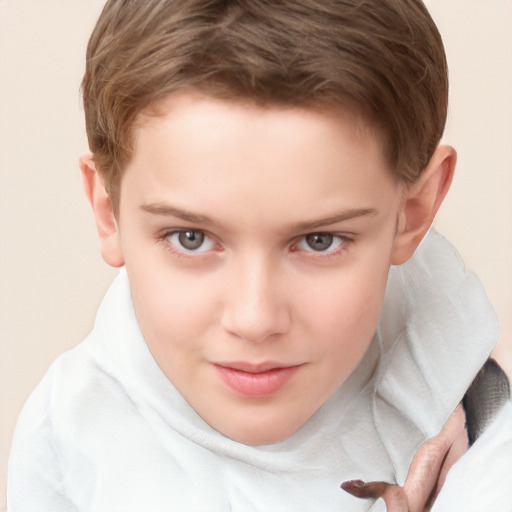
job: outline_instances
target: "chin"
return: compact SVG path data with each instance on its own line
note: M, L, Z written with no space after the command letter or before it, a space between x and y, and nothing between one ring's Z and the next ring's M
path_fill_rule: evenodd
M253 446L273 444L283 441L295 433L306 423L307 419L301 421L296 418L289 419L281 418L275 418L264 421L256 412L246 416L243 422L233 422L226 428L219 428L218 431L232 440L240 443ZM257 418L257 420L252 422L248 426L246 418L248 417Z
M273 432L263 432L259 431L257 432L244 432L226 436L235 441L246 445L253 446L266 445L278 443L284 440L290 436L295 432L290 430L290 432L277 434Z

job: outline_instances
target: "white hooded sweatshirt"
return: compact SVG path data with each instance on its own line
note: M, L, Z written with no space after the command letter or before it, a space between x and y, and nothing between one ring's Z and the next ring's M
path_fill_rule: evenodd
M104 298L93 331L85 341L57 359L25 405L16 428L9 465L8 510L14 512L216 511L220 512L385 511L384 501L360 500L339 489L342 481L356 479L404 482L413 456L425 440L436 435L455 409L499 337L495 315L476 276L466 270L453 248L432 230L409 263L391 269L383 310L376 334L361 364L304 426L289 438L271 445L249 446L230 440L207 425L178 392L154 361L140 332L133 307L126 271L121 271ZM508 401L491 425L451 470L433 512L479 511L508 512L512 510L512 405Z

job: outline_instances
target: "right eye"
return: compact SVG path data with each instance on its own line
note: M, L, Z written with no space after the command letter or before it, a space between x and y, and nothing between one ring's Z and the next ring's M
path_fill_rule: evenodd
M177 230L166 235L166 239L173 247L176 250L189 253L197 253L212 250L215 246L215 242L202 231L196 230Z

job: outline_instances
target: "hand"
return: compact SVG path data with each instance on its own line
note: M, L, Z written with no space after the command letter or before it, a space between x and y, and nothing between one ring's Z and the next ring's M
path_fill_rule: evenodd
M461 405L459 406L438 435L422 445L412 462L407 479L403 487L398 485L385 482L371 482L367 483L357 480L342 483L341 487L346 491L359 498L383 498L387 506L388 512L423 512L428 511L439 493L444 483L447 473L454 463L466 452L468 445L468 439L465 427L465 413Z

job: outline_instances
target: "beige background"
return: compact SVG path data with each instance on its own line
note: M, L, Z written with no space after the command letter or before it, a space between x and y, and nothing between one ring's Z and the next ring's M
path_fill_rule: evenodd
M0 407L0 511L5 507L4 492L7 455L15 420L26 398L57 354L79 342L91 328L97 306L114 273L101 260L89 208L82 194L77 159L86 146L78 89L83 67L86 41L104 0L0 0ZM508 0L430 0L429 5L445 39L451 70L452 87L450 117L445 140L459 150L458 172L450 195L435 223L459 248L467 262L480 276L499 315L502 326L502 339L496 355L512 375L512 2Z

